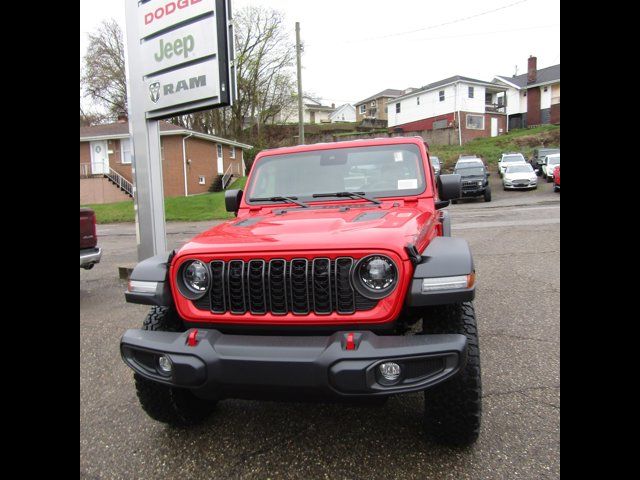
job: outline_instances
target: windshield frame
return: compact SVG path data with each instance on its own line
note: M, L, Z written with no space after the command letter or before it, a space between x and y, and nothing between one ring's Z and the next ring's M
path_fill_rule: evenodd
M509 154L505 156L501 159L501 163L509 163L513 164L522 163L527 163L526 160L522 154ZM509 157L513 157L510 160Z
M458 174L462 176L479 176L486 175L486 170L484 166L485 165L477 164L471 164L467 166L461 166L457 168L454 168L454 174ZM473 169L477 169L483 171L480 173L471 173L464 175L459 171L464 170L471 170Z
M311 150L286 152L269 151L257 156L249 176L241 203L249 207L277 206L284 207L283 203L263 201L258 202L250 200L249 192L251 192L260 173L259 168L266 162L284 156L292 156L316 153L322 153L333 150L360 149L370 148L395 149L401 148L414 149L417 155L418 173L423 178L422 187L417 189L374 192L360 189L357 191L364 191L365 195L376 199L433 196L435 189L434 181L431 168L425 169L426 160L418 144L411 142L404 143L384 143L364 145L334 146L329 148L323 147ZM364 199L345 197L315 197L311 195L318 193L325 193L320 191L315 191L302 194L296 194L297 198L307 204L335 202L344 203L344 202L355 203L368 202ZM292 204L291 207L297 208Z

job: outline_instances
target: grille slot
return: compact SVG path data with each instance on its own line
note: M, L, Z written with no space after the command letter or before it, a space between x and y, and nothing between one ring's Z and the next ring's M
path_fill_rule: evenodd
M355 261L350 257L339 257L334 260L322 257L312 259L296 258L288 261L283 259L273 259L268 262L262 259L253 259L249 261L233 260L226 262L220 260L210 261L211 287L209 294L193 303L197 308L219 314L229 312L233 314L265 314L284 315L290 313L301 315L312 313L319 315L328 315L335 312L339 314L352 314L356 312L373 309L379 301L365 298L352 288L350 277Z
M245 275L244 262L240 260L234 260L229 262L227 278L229 309L232 313L241 314L246 313L244 278Z

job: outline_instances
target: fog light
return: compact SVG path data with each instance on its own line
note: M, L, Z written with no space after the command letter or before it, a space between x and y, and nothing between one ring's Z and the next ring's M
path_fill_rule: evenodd
M397 363L393 362L389 362L380 364L379 369L380 373L384 379L391 382L396 381L400 377L401 369Z
M172 372L172 368L173 368L171 361L168 356L162 355L161 355L158 360L159 369L160 369L162 373L164 373L168 374Z

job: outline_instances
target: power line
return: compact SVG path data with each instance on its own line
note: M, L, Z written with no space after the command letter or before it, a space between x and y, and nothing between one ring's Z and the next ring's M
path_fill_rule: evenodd
M509 8L528 1L529 0L521 0L490 10L482 12L450 21L417 29L380 36L342 42L345 43L355 43L387 38L409 34L453 24L475 18Z

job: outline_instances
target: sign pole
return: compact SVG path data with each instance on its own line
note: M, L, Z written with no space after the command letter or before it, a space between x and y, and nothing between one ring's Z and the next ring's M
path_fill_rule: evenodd
M303 104L302 82L301 77L301 53L300 30L300 23L296 21L295 25L296 37L296 46L297 68L297 76L298 98L299 131L299 144L305 144L304 131Z

